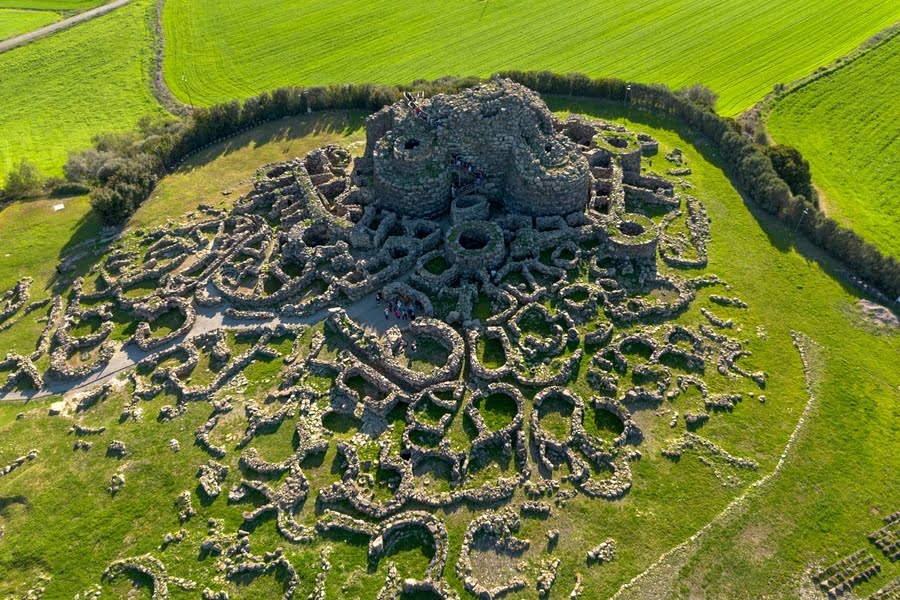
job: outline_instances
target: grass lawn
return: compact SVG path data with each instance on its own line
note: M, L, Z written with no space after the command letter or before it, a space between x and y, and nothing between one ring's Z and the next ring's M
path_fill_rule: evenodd
M2 40L35 30L50 24L60 19L60 15L54 12L44 11L10 9L0 8L0 40Z
M746 522L706 537L671 596L731 598L762 597L796 598L794 583L812 561L835 559L868 544L860 533L876 529L875 506L884 514L900 507L900 494L891 476L900 469L896 423L900 381L893 358L900 352L900 335L875 332L861 322L853 292L829 276L835 265L776 221L750 211L732 187L714 152L672 123L603 103L566 104L556 99L550 106L556 110L573 109L617 120L660 139L660 157L676 146L682 149L693 171L691 192L705 203L712 221L709 272L719 274L751 308L731 309L710 303L707 288L677 321L695 326L705 322L699 307L736 320L734 336L744 339L754 355L740 359L743 367L768 371L765 405L747 397L732 413L711 419L700 433L734 454L759 461L760 472L735 472L739 482L726 487L696 455L685 455L677 464L660 456L660 447L672 434L666 418L656 418L654 409L634 411L644 435L641 460L632 463L635 487L620 502L576 497L546 520L525 519L517 537L531 539L527 571L530 578L545 553L544 535L550 528L562 531L555 555L563 560L553 597L567 597L579 572L584 576L585 598L604 598L705 524L752 481L773 469L807 399L800 362L788 332L800 329L822 345L816 365L817 402L785 469L746 510ZM110 560L151 552L164 563L170 576L188 578L239 598L260 599L281 596L284 582L270 575L237 583L223 581L212 557L197 556L209 516L223 519L228 533L245 526L252 532L252 552L260 555L279 546L301 575L298 597L312 593L321 551L330 545L332 569L324 576L327 597L373 598L386 578L388 559L367 570L366 539L341 535L302 545L285 543L270 517L245 525L240 513L260 504L259 497L230 505L224 496L202 504L197 493L196 467L210 458L194 443L194 432L210 416L209 404L192 401L184 415L166 424L156 420L160 407L175 401L166 395L142 403L144 421L118 421L130 392L127 388L81 416L83 425L108 427L88 453L72 453L71 418L46 416L46 403L0 403L0 466L36 446L39 458L0 480L0 498L24 496L28 504L11 503L0 511L5 543L0 545L0 596L21 595L39 573L51 576L45 597L71 597L97 583ZM230 140L161 184L157 194L132 221L132 226L158 223L204 202L223 202L220 190L239 186L259 164L303 153L307 147L349 134L348 141L361 139L358 116L322 115L336 124L320 140L290 139L280 130L247 132L245 141ZM241 397L213 435L229 452L221 462L232 468L222 489L226 491L241 479L236 444L243 432ZM445 575L455 589L462 589L453 572L465 528L478 513L464 504L442 515L448 528L450 553ZM252 444L270 461L286 460L293 448L294 428L287 423ZM314 492L340 475L334 441L325 455L302 465ZM189 534L185 542L158 549L164 535L182 528L172 502L182 490L190 491L199 514L184 525ZM410 542L388 558L396 562L401 577L421 576L428 549ZM616 562L586 568L585 551L611 536L619 546ZM511 417L509 402L487 397L479 409L491 428L502 427ZM473 475L488 481L512 472L495 447ZM620 431L616 418L588 411L589 433L609 440ZM703 375L713 392L756 389L746 381L730 381L714 372ZM900 573L900 565L882 560L883 574L858 589L864 596ZM102 456L111 439L123 439L130 453L122 462ZM450 426L462 445L470 442L473 436L459 409ZM273 376L279 361L255 364L248 373L261 382ZM297 520L310 526L316 519L314 494L297 512ZM117 468L125 474L126 486L113 498L105 489ZM127 582L102 583L104 597L127 597ZM210 378L204 359L191 378L196 385ZM231 337L229 343L235 356L252 342ZM273 123L301 131L312 123L300 120ZM437 490L448 480L436 470L429 477ZM572 387L587 398L584 372ZM378 502L391 497L389 485L377 488ZM182 445L179 454L168 451L167 442L174 437ZM349 439L361 424L352 422L339 437ZM509 598L534 598L532 587ZM37 250L55 256L59 249L50 246ZM13 415L25 409L28 417L18 422ZM300 338L308 352L311 335ZM337 344L319 356L333 356Z
M679 86L702 82L720 93L719 112L735 115L768 93L776 83L794 80L839 57L900 17L900 6L890 0L873 0L850 4L836 0L801 0L788 7L777 0L726 0L718 3L699 0L651 0L639 3L562 0L539 2L452 0L440 2L408 2L401 0L281 0L267 3L263 11L254 0L236 0L225 5L213 0L170 0L163 11L166 46L165 77L178 98L208 105L284 85L354 82L402 83L447 75L487 75L503 69L545 69L561 72L576 71Z
M896 36L849 65L800 89L778 101L767 122L768 131L776 141L798 147L810 164L814 183L822 194L825 211L876 245L885 253L900 257L900 205L897 201L897 188L900 183L900 137L896 128L900 117L900 76L900 36Z
M46 175L59 175L68 152L89 146L92 135L102 131L132 129L143 115L162 112L152 93L150 84L152 73L152 19L155 15L152 0L137 0L108 14L0 55L0 71L3 75L0 98L0 180L20 158L29 157Z

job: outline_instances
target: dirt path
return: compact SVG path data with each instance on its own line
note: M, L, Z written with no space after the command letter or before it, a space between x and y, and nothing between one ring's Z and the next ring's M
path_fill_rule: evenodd
M113 0L113 1L70 17L33 31L0 42L0 53L7 51L19 46L41 38L50 34L102 15L122 6L130 2L132 0Z
M9 400L34 400L67 393L87 390L105 382L133 366L142 359L152 353L183 342L188 339L224 326L236 327L263 324L274 327L281 323L286 324L315 324L326 318L330 309L324 309L305 317L276 317L267 320L247 321L240 321L228 318L224 314L227 303L218 307L198 309L196 319L190 331L184 336L167 345L155 349L150 352L143 352L133 344L119 348L103 369L84 378L71 381L48 380L42 390L29 392L13 391L0 397L0 401ZM386 320L384 316L384 306L378 306L373 293L344 308L349 316L364 327L381 335L390 327L398 324L402 329L408 322L399 321L392 316Z

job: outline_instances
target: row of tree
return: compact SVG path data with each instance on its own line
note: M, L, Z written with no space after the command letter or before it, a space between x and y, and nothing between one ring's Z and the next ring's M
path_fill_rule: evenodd
M809 166L796 149L781 146L766 149L745 137L735 120L719 116L714 110L716 95L698 85L675 92L663 85L634 83L612 78L591 78L582 74L513 71L500 74L544 94L559 94L616 101L671 116L706 136L719 151L748 199L794 228L798 226L816 243L893 299L900 296L900 262L879 252L876 247L818 211L809 176ZM143 120L137 132L129 134L107 134L96 137L92 149L70 156L64 170L69 180L93 185L92 205L108 224L122 224L152 190L159 178L189 155L237 132L273 119L331 109L376 110L399 99L404 91L424 92L428 96L440 93L455 93L480 82L479 78L447 78L431 81L417 81L408 86L388 86L372 84L349 84L318 87L284 87L239 102L233 101L206 108L199 107L185 120Z

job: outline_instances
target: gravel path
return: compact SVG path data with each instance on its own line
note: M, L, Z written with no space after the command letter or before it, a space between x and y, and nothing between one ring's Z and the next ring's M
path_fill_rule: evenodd
M34 400L67 393L87 390L105 382L133 366L142 359L152 353L180 343L193 337L224 326L237 327L249 325L267 324L274 328L278 323L291 324L315 324L327 317L330 309L324 309L305 317L277 317L267 320L247 321L230 319L223 314L228 305L224 303L217 308L199 308L193 327L185 336L149 352L142 351L133 344L119 348L105 367L85 378L71 381L49 380L45 382L45 387L38 391L12 391L1 397L0 400ZM345 308L350 317L367 329L382 334L392 325L404 324L393 317L384 319L384 307L376 305L374 292Z
M41 28L0 42L0 53L7 51L19 46L38 39L50 34L102 15L122 6L130 2L132 0L115 0L110 2Z

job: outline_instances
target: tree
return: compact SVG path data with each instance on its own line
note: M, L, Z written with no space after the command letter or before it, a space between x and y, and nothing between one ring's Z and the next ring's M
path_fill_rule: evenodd
M708 87L699 83L676 90L676 94L685 98L692 103L714 111L719 96Z
M116 225L124 223L133 210L133 206L130 199L121 193L121 191L117 188L102 187L97 189L92 193L90 198L92 210L96 212L105 224Z
M788 145L778 144L765 148L765 152L779 176L787 183L794 195L803 195L815 203L816 193L811 184L811 174L809 164L797 149Z
M36 166L27 159L22 159L7 175L5 186L3 190L5 196L11 199L16 199L39 193L44 185L45 179Z

